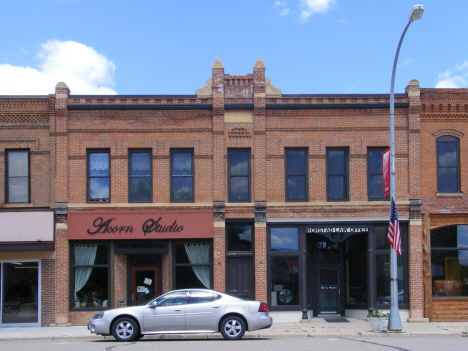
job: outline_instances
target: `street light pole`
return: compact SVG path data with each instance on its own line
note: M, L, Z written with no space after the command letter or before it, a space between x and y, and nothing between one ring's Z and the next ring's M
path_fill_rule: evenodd
M409 20L401 36L395 56L391 80L390 101L390 205L394 200L396 204L395 160L395 134L394 111L394 87L395 75L399 53L402 42L407 30L412 22L421 18L424 11L424 5L414 5L409 15ZM392 247L391 251L390 282L391 304L389 321L388 322L388 329L394 331L402 330L402 325L398 305L398 274L397 255L396 251Z

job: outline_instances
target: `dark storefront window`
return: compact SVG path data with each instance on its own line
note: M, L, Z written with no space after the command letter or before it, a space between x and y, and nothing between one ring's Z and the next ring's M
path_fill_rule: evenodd
M468 296L468 225L452 225L431 230L431 262L433 293L433 297L445 297Z
M286 163L285 167L286 171L286 201L308 201L308 156L307 149L285 149L285 159Z
M250 202L250 149L239 149L237 150L233 149L228 151L228 184L229 202Z
M368 174L368 200L380 200L389 199L389 197L383 197L383 178L382 157L382 153L388 148L368 148L367 160Z
M327 150L327 201L349 201L348 178L348 149L331 148Z
M151 151L141 150L129 150L129 202L152 202L152 162Z
M110 152L105 150L103 151L88 151L88 201L93 202L110 202Z
M298 228L270 228L270 276L271 278L270 285L271 306L290 306L299 305L299 298L300 294L299 287L299 233Z
M171 202L194 202L194 173L193 150L171 150Z
M39 266L38 262L20 262L4 263L0 265L4 269L0 273L1 281L3 288L0 301L2 304L2 324L33 323L39 323L39 311L38 309L40 296L38 286L39 270Z
M109 300L109 248L107 244L95 243L76 243L71 246L71 262L75 263L71 267L71 296L70 301L73 307L78 308L101 308L110 307Z
M438 138L436 142L437 148L437 191L440 193L460 193L460 171L459 148L459 139L451 136L443 136Z
M205 288L210 289L212 285L211 273L212 271L212 245L208 242L177 242L175 245L175 273L174 277L175 283L175 289L196 288Z
M227 239L228 243L227 252L252 252L252 242L253 238L252 233L252 224L239 224L231 223L226 225Z
M30 189L29 150L6 150L6 173L5 171L6 179L6 203L30 203Z
M357 234L348 238L345 243L346 261L346 281L347 285L346 290L346 304L349 305L363 308L367 308L368 301L367 286L367 256L366 258L367 250L367 234Z

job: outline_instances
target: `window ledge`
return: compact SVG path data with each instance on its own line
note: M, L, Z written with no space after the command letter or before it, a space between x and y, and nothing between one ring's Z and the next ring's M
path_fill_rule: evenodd
M436 198L462 198L464 194L462 193L436 193Z
M12 204L1 204L0 208L30 208L34 207L34 204L32 203L14 203Z

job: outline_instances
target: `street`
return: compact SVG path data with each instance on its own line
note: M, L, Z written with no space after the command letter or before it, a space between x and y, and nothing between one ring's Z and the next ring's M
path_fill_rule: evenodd
M347 351L385 350L438 351L442 349L459 350L466 350L468 346L468 338L448 336L436 337L422 337L394 336L383 336L352 338L301 337L283 338L260 338L252 339L246 338L239 341L226 341L222 339L181 339L176 336L168 337L164 339L158 339L146 337L137 342L123 343L115 342L112 338L100 339L61 339L51 340L47 339L33 340L5 340L0 343L0 351L32 350L39 351L72 351L76 350L109 351L142 351L159 349L168 350L217 351L221 349L225 351L253 350L260 351L281 350L304 350L316 349L320 350Z

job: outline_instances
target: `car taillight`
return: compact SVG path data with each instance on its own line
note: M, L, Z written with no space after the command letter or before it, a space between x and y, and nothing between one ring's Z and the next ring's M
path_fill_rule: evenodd
M268 307L267 303L263 302L260 302L259 308L258 312L268 312Z

